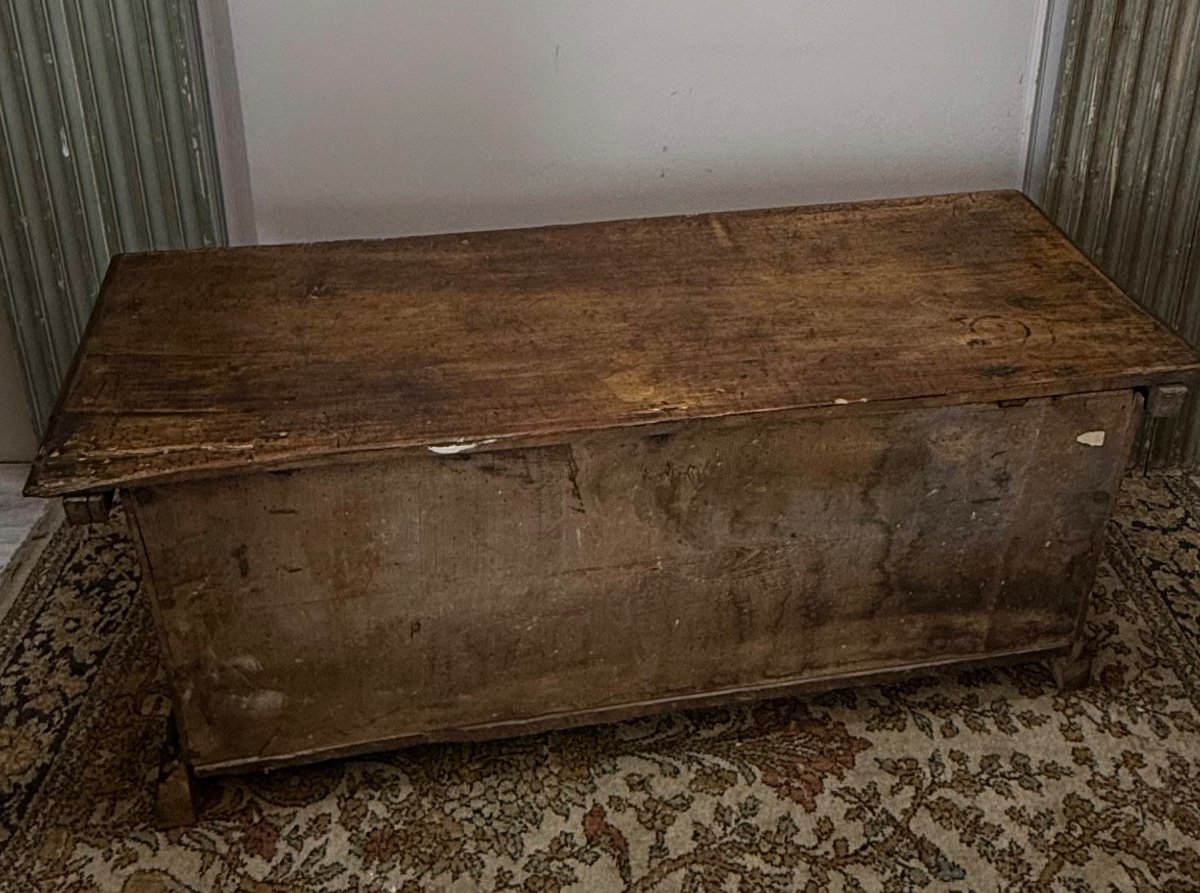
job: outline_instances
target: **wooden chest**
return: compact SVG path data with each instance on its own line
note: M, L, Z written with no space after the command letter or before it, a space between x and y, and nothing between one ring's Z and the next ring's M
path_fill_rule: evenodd
M1198 357L1121 293L1018 193L1000 192L446 236L121 256L114 261L26 490L34 496L65 496L74 518L102 518L117 491L140 549L189 764L200 774L278 765L415 742L504 735L732 699L762 697L967 661L1059 657L1064 683L1083 676L1081 624L1110 509L1143 412L1170 413Z

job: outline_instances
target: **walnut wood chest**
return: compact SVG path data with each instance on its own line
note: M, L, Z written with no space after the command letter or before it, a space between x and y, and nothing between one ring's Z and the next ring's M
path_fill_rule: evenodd
M417 238L129 255L115 258L26 489L30 495L65 497L71 518L100 519L117 492L139 548L173 691L186 762L200 774L299 762L413 742L497 736L735 699L768 696L968 661L1056 658L1064 684L1083 679L1082 621L1112 502L1145 413L1171 413L1198 363L1196 354L1126 297L1019 193L999 192Z

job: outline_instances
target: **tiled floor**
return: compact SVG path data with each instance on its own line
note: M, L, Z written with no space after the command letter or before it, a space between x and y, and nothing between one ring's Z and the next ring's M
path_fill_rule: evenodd
M12 595L19 587L24 577L40 552L40 548L57 525L60 510L55 501L25 498L20 494L29 470L26 464L0 463L0 616L2 616Z
M45 500L24 498L20 493L29 470L27 465L21 464L0 463L0 567L6 565L18 547L22 544L41 516L47 505Z

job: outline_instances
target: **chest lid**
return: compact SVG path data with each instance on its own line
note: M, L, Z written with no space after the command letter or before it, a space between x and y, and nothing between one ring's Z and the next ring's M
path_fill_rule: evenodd
M26 488L33 495L61 495L251 469L287 468L349 453L456 449L607 428L786 409L915 400L956 403L1093 391L1172 382L1200 367L1195 352L1132 302L1017 192L988 192L850 204L724 213L428 237L123 255L114 259Z

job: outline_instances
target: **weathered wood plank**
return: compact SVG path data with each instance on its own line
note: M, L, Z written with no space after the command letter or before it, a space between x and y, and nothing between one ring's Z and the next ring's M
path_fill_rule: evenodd
M1019 194L1002 192L409 239L135 255L118 258L26 489L32 495L57 495L238 470L292 467L344 454L416 450L452 443L526 437L566 440L574 433L649 423L868 401L931 400L952 403L1124 388L1168 382L1199 368L1195 354L1127 299Z
M1138 397L1126 391L995 405L967 406L688 423L666 433L604 432L541 447L440 456L427 453L390 461L134 488L126 493L145 551L190 762L200 772L307 759L412 740L452 738L477 730L569 725L575 716L615 716L699 697L739 696L917 666L1070 648L1100 550L1104 524L1131 442Z

